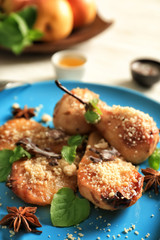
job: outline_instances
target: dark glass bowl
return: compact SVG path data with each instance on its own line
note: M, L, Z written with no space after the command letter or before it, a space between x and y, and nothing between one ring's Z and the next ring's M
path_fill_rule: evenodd
M156 60L148 59L137 59L133 61L132 60L130 67L131 72L132 76L132 77L136 82L142 86L146 87L150 87L154 84L160 80L160 62Z

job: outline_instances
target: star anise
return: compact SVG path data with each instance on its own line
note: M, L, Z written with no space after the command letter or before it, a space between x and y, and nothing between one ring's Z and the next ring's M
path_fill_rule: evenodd
M144 191L146 191L151 188L154 187L155 189L155 193L157 194L159 193L158 186L160 186L160 171L157 171L151 168L147 168L145 169L141 169L142 173L145 175L144 180L145 183L146 181L146 185Z
M36 211L37 207L18 207L20 208L12 207L7 207L8 214L2 218L1 222L0 220L0 225L9 225L9 228L14 228L14 232L18 232L20 228L24 227L27 232L33 232L42 233L42 231L39 231L34 228L38 227L42 227L38 219L34 214Z
M28 119L33 118L31 117L35 116L35 111L34 113L35 109L33 108L28 108L26 104L23 109L19 108L14 109L12 112L12 113L15 119L16 118L23 118L21 117Z

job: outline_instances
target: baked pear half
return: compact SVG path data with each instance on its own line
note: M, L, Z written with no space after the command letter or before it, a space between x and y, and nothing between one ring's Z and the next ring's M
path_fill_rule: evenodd
M13 149L16 147L16 143L20 140L24 138L30 138L33 143L37 145L41 148L43 149L47 149L58 153L60 152L63 145L67 144L67 140L69 136L59 129L53 129L46 127L35 121L30 119L20 118L16 119L12 119L8 121L3 125L0 128L0 150L5 149Z
M98 132L94 132L90 134L85 154L82 159L79 165L78 174L78 187L81 194L84 197L100 208L108 210L115 210L129 207L136 203L137 200L142 196L143 182L143 177L130 162L124 161L118 151L114 148L109 146L108 144Z
M66 161L62 159L58 160L58 164L54 165L54 161L42 156L38 156L27 160L20 160L13 163L11 173L9 177L7 182L7 186L20 198L27 203L39 205L43 206L51 203L53 196L57 191L63 187L68 187L75 191L77 187L77 167L75 164L69 165Z
M139 164L145 161L155 150L159 140L159 130L154 121L152 117L147 114L143 112L130 107L112 106L114 107L106 107L101 108L102 116L101 114L101 119L97 125L96 123L96 128L109 143L109 144L113 146L120 152L124 159L135 164Z
M42 205L46 205L51 203L53 196L60 188L64 187L68 187L76 191L77 185L77 168L78 164L69 164L63 159L61 159L60 153L63 146L67 145L67 141L69 137L62 131L58 129L51 129L43 126L39 123L32 120L27 120L24 118L19 119L14 119L10 120L0 127L0 150L5 149L14 149L17 144L22 146L28 151L32 150L31 156L32 155L31 159L21 159L17 161L12 164L12 169L7 181L7 186L20 198L26 202L31 204ZM77 156L77 163L79 160Z

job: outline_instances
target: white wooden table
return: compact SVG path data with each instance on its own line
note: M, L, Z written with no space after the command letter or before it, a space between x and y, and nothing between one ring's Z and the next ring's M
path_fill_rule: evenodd
M83 81L88 82L103 83L109 85L121 86L134 89L143 93L156 101L160 102L160 81L151 88L150 89L146 89L139 86L131 79L130 70L130 62L134 59L144 57L160 59L160 0L133 0L135 1L127 0L97 0L98 12L105 19L110 19L114 20L114 24L110 28L94 38L83 43L77 45L72 48L80 51L86 54L89 60L88 67L85 75ZM52 53L44 55L24 55L17 57L7 53L0 53L0 79L9 79L23 81L29 80L30 81L40 81L56 78L55 73L52 67L50 59Z

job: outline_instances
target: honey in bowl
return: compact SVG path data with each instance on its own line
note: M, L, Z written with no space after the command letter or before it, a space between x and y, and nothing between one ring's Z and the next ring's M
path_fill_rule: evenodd
M65 56L59 60L59 65L66 67L77 67L82 65L87 61L84 59L79 57Z
M87 57L83 54L79 52L70 50L63 50L65 51L61 51L57 52L52 56L51 61L53 65L55 73L56 73L56 78L60 80L82 80L83 77L86 70L87 64Z

